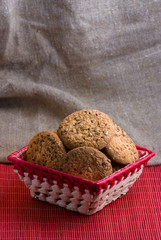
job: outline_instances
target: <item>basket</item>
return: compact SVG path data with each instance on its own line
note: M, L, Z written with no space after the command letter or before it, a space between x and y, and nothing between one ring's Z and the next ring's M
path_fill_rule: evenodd
M26 186L30 191L32 197L42 201L45 201L51 204L57 205L61 207L87 215L91 215L99 211L112 202L121 197L127 193L129 189L139 177L147 163L155 154L154 152L140 146L137 146L138 151L139 155L139 160L135 161L135 162L128 165L109 176L97 182L86 180L82 178L74 176L35 164L25 161L25 155L27 148L27 146L8 156L8 160L12 162L14 166L14 170L18 175L20 179Z

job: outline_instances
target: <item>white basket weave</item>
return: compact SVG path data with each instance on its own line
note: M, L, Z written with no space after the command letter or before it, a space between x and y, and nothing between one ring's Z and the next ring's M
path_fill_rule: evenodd
M142 173L144 167L149 159L155 155L155 153L149 150L139 146L137 146L138 150L140 154L140 159L133 163L132 163L100 181L94 182L83 179L50 169L46 168L42 166L27 162L24 159L27 147L22 148L9 156L8 159L14 164L15 168L14 170L18 175L20 179L26 186L30 191L32 197L42 201L45 201L51 204L57 205L61 207L87 215L91 215L99 211L112 202L126 194L130 188Z
M131 187L141 174L144 166L142 163L140 171L136 169L134 174L129 173L128 177L126 179L122 178L122 179L118 184L116 180L112 188L110 188L110 184L107 190L103 191L103 188L97 196L93 195L95 194L90 194L89 190L85 189L85 194L82 194L77 186L74 187L74 191L71 191L67 184L64 183L62 188L58 186L56 181L53 182L53 185L49 184L44 177L43 182L38 181L38 176L34 175L34 177L32 180L28 175L28 173L24 173L24 177L18 174L20 179L26 186L30 191L32 197L42 201L45 201L51 204L54 204L72 211L76 211L83 214L91 215L102 209L107 205L114 201L118 198L121 197L127 193L130 187ZM17 169L13 170L18 173Z

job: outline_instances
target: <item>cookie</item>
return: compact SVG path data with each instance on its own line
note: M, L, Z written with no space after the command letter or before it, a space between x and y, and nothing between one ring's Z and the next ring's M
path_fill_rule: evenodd
M52 132L56 134L57 134L57 129Z
M121 136L124 135L122 136L127 135L125 131L118 125L116 125L114 136Z
M117 163L113 161L111 161L111 162L113 173L125 167L125 165Z
M63 160L66 156L66 151L64 146L62 142L59 138L56 133L48 131L43 131L38 133L30 140L26 154L26 160L30 162L45 166L49 168L53 168L54 169L59 170L60 165L62 165L62 162Z
M122 164L126 165L135 161L139 159L138 151L137 151L135 143L132 140L126 133L123 129L119 128L119 131L115 133L108 144L103 150L104 152L111 160L116 162Z
M84 146L93 147L99 149L99 150L105 147L113 135L115 131L116 125L110 117L104 113L101 112L97 110L81 110L71 114L68 116L61 122L57 131L60 138L64 144L67 148L71 149Z
M74 148L74 149L69 151L67 154L61 169L60 170L66 173L76 176L84 178L88 180L97 181L102 179L111 174L112 174L112 169L111 160L107 158L104 154L97 149L90 147L79 147L78 148Z

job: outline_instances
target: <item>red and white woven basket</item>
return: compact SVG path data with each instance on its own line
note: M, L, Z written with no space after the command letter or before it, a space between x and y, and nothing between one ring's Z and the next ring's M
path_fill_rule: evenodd
M102 180L95 182L86 180L79 177L74 176L51 169L35 164L25 161L25 155L27 148L27 146L8 156L8 160L12 162L14 166L14 170L18 175L21 181L23 181L27 188L29 188L32 197L46 202L66 208L66 209L88 215L91 215L102 209L107 205L114 201L118 198L126 194L129 189L134 183L142 173L144 167L147 163L155 154L154 152L140 146L137 147L139 154L140 159L133 163L128 165Z

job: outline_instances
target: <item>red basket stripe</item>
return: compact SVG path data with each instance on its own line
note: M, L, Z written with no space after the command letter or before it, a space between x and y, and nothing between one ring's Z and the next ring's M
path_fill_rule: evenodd
M24 172L25 172L29 173L29 177L33 180L33 175L37 175L39 180L43 182L43 178L47 179L48 183L53 184L53 181L56 181L59 186L62 187L62 186L65 182L72 191L76 185L77 186L82 194L85 192L85 189L89 190L91 194L98 194L102 190L101 189L105 190L109 187L108 186L112 187L115 183L115 181L121 181L122 178L126 179L130 172L131 172L132 175L136 170L138 171L143 163L145 167L147 163L155 154L154 152L143 147L137 145L138 152L141 151L140 153L141 155L140 159L128 165L116 172L109 176L108 176L102 180L95 182L91 181L78 177L51 169L47 168L43 166L31 163L24 160L25 153L27 149L27 146L24 147L8 156L8 160L12 162L14 166L18 169L19 174L24 177Z

